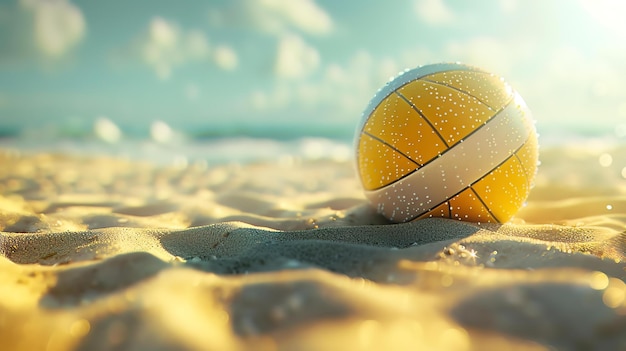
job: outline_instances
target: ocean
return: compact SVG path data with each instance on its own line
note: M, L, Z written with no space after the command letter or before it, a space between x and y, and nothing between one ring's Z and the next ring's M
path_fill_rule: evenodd
M195 128L173 127L159 120L144 128L124 128L107 119L96 120L91 128L80 129L58 126L41 128L5 129L0 132L0 148L17 152L47 152L81 156L106 156L145 161L165 165L173 164L182 166L197 163L212 165L216 164L262 162L295 162L295 160L308 160L325 159L344 161L352 159L352 138L355 130L349 126L300 126L294 125L220 126L203 129Z
M13 122L11 128L3 128L0 121L0 148L17 152L47 152L83 156L105 156L147 161L158 164L183 166L195 163L210 165L232 163L269 162L291 162L324 159L339 161L348 161L354 157L353 139L358 118L351 124L306 123L278 124L213 125L205 127L178 125L172 126L160 121L155 121L148 125L121 126L106 118L102 118L78 129L75 125L54 124L36 128L32 127L16 128ZM586 125L547 125L538 123L537 128L542 148L567 145L590 145L603 148L626 144L626 124L618 123L613 127Z

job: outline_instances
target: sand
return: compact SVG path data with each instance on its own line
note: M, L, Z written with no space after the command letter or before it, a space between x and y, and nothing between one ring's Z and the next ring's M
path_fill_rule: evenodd
M369 207L361 192L351 161L281 159L275 162L213 165L198 162L171 167L115 158L0 151L0 350L579 350L626 350L626 148L578 146L542 148L542 165L528 203L510 223L498 225L477 224L444 219L430 219L402 224L389 224Z

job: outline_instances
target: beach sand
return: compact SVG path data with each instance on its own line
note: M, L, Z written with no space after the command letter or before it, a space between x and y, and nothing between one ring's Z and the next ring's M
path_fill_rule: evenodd
M201 162L169 167L125 159L0 151L0 350L458 350L626 350L626 148L578 146L542 148L542 163L528 203L510 223L499 225L476 224L445 219L430 219L402 224L389 224L367 205L350 161L282 159L276 162L211 165Z

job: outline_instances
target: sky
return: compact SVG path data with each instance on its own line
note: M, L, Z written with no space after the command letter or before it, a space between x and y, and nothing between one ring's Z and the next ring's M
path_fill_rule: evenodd
M342 137L352 135L364 108L376 91L401 70L426 64L457 61L477 66L504 77L526 101L537 120L540 132L555 133L571 131L613 131L626 138L626 24L623 20L626 2L619 0L390 0L386 1L282 0L190 0L186 1L144 0L71 1L67 0L0 0L0 134L33 129L59 130L79 134L99 124L118 126L124 133L142 135L161 126L195 134L249 133L270 135L278 131Z

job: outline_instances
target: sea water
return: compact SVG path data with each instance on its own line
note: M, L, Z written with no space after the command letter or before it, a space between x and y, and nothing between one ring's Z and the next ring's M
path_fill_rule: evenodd
M353 157L352 146L353 128L345 126L318 126L311 128L292 126L245 126L219 127L187 129L181 126L171 126L163 122L155 122L144 128L124 128L109 120L97 120L91 128L81 130L64 128L60 126L41 128L6 129L0 132L0 148L25 153L46 152L82 156L107 156L146 161L166 165L185 165L198 162L210 165L232 163L269 162L293 162L297 160L311 160L326 159L336 161L349 161Z
M0 122L0 148L20 152L47 152L83 156L105 156L147 161L165 165L184 165L199 162L209 165L231 163L268 162L291 162L323 159L342 162L353 160L353 139L357 118L353 124L304 123L282 124L270 123L238 125L223 124L203 127L178 125L173 126L161 121L155 121L143 126L121 126L108 119L100 119L82 128L61 124L39 128L31 126L6 128ZM546 125L538 122L537 128L540 138L540 147L545 148L572 145L589 145L595 148L606 148L626 144L626 123L617 123L613 126L605 127L589 125L582 126L568 125Z

